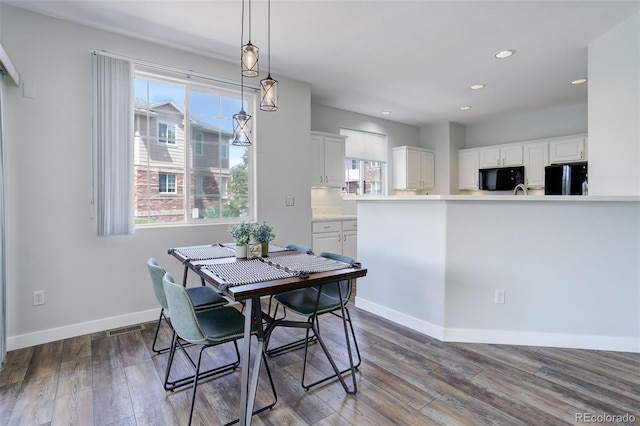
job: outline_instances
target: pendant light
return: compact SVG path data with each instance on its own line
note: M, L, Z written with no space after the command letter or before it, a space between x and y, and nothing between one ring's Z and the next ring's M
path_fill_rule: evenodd
M252 116L244 111L244 88L243 84L244 80L244 72L243 74L244 66L244 55L241 59L241 99L240 97L241 105L240 112L233 115L233 122L234 126L233 133L232 145L239 146L250 146L251 142L250 138L251 134L251 126L249 122ZM242 14L241 37L241 46L243 42L244 28L244 0L242 0ZM243 53L245 46L242 47Z
M249 9L248 18L249 27L248 32L248 42L246 45L242 45L242 54L241 58L242 66L242 75L246 77L255 77L259 75L259 66L258 62L259 58L259 48L251 43L251 19L252 15L251 10L251 0L248 0ZM243 12L244 10L244 0L243 1ZM244 12L243 14L243 22L244 20Z
M273 112L278 110L277 102L278 98L277 90L278 88L278 81L272 78L270 74L270 55L271 51L270 42L270 37L271 33L270 26L271 19L270 14L271 9L270 4L271 0L268 0L268 76L260 81L261 97L260 110Z

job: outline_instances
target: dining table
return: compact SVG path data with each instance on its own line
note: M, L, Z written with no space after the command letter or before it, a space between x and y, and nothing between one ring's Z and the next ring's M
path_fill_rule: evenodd
M205 245L171 248L167 252L184 265L184 285L190 272L197 274L204 284L210 285L229 299L243 304L245 312L243 343L241 355L241 379L239 425L251 425L263 350L271 332L277 326L278 321L262 309L261 298L270 296L280 293L314 286L320 288L325 284L333 283L344 280L353 280L366 276L367 270L358 263L348 264L312 254L302 253L269 243L268 255L250 259L235 258L235 243L216 243ZM353 390L349 389L326 346L322 343L322 348L334 371L337 378L347 393L355 393L355 375ZM250 365L252 333L257 339L256 352L252 367ZM351 372L353 376L353 362L351 362Z

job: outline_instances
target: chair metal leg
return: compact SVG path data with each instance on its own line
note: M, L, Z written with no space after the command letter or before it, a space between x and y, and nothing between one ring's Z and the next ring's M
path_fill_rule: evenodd
M190 426L192 421L193 412L196 396L197 387L199 376L199 371L201 363L202 354L206 347L207 346L202 346L199 352L197 363L195 367L195 375L194 373L195 380L193 380L192 395L191 401L190 412L188 422L188 426Z
M305 354L303 364L303 368L302 385L305 390L309 390L312 387L331 379L337 377L340 382L347 393L352 394L357 393L357 384L355 375L355 371L361 363L361 358L349 312L344 303L341 303L341 317L343 321L343 325L349 360L349 368L339 371L320 336L317 322L317 314L311 322L312 328L335 373L335 374L324 378L308 385L304 383L308 345L305 346ZM354 365L349 335L347 325L348 321L358 357L358 363ZM349 389L342 375L347 372L351 372L353 391ZM342 301L342 291L338 285L339 296Z
M172 348L168 362L165 376L164 389L168 391L173 391L178 388L191 384L194 380L194 375L183 377L177 380L171 381L169 379L171 367L175 356L175 350L179 347L192 368L196 369L196 364L186 351L185 346L174 331L174 336ZM219 374L225 372L235 370L240 364L240 353L236 341L233 341L236 354L236 360L230 363L201 372L198 372L198 379L205 379Z
M171 347L171 346L166 347L161 349L156 349L156 345L160 327L161 327L161 323L163 319L166 321L169 326L171 326L171 324L169 318L165 315L164 310L164 308L162 308L160 314L157 324L156 328L153 342L152 347L152 351L158 354L164 353L170 351Z

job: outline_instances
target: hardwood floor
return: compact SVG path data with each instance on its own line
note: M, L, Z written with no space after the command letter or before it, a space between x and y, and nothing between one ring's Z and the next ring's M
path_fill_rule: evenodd
M339 384L333 381L305 392L300 385L302 349L269 359L279 398L273 410L254 416L254 425L469 425L474 424L519 425L595 423L606 424L640 424L640 354L566 349L477 344L444 343L379 318L350 305L363 361L357 374L358 394L347 396ZM155 355L151 350L155 323L145 323L142 330L111 336L103 332L12 351L0 373L0 425L184 425L188 416L191 388L166 393L162 386L167 354ZM237 418L239 395L239 374L231 372L198 387L194 424L219 425ZM321 330L336 358L346 358L340 319L329 316L321 320ZM312 345L310 378L328 373L328 364L321 354L319 345ZM206 350L206 367L218 364L234 354L231 344ZM267 404L271 395L263 373L255 407ZM286 342L299 332L277 329L272 336L273 345ZM181 356L177 356L172 377L191 372ZM168 328L163 328L161 338L166 345L170 336Z

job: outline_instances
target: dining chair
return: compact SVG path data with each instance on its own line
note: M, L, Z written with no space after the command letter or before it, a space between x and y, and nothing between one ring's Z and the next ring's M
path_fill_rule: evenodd
M169 359L169 366L173 361L178 346L190 362L194 372L190 410L188 424L191 424L198 382L204 377L200 374L202 355L206 349L226 343L234 343L236 353L239 357L237 340L244 337L244 315L235 308L226 306L215 309L200 311L195 310L186 288L176 283L170 273L166 273L163 277L163 285L172 319L172 323L176 333L173 338ZM274 402L253 412L255 414L272 408L277 401L276 391L264 352L261 353L274 397ZM200 347L197 362L193 362L183 345L178 344L180 339ZM216 373L220 373L235 369L236 365L232 367L228 365L215 369ZM237 423L237 419L226 425Z
M159 354L170 351L170 346L158 350L156 347L160 327L163 320L171 327L170 317L166 315L168 308L162 280L166 270L160 266L155 258L149 258L147 264L151 279L155 296L161 307L160 315L157 323L152 346L152 351ZM205 285L186 288L196 310L214 308L226 305L229 302L212 288Z
M295 243L289 243L284 246L287 250L295 251L307 254L313 254L311 247ZM273 300L273 294L269 298L268 307L268 311L267 309L268 314L274 318L276 318L278 310L278 307L283 305L277 304L275 306L275 310L272 316L271 312ZM287 312L282 312L285 317ZM282 310L284 311L284 306Z
M301 384L305 390L331 379L337 376L347 393L355 393L357 389L355 378L355 370L361 365L361 357L349 311L347 305L352 293L352 280L342 280L320 286L300 289L274 295L276 303L293 312L301 316L306 317L306 321L291 321L284 318L276 320L276 327L306 328L305 337L285 345L266 351L267 355L274 356L290 350L296 349L304 346L304 357ZM308 349L309 344L315 340L319 342L335 370L337 369L325 345L320 336L318 317L325 314L332 314L341 318L342 317L350 367L310 384L305 384L305 378ZM334 253L322 252L319 256L345 263L352 266L354 262L352 258ZM349 390L342 377L342 373L352 372L353 390ZM354 365L347 323L349 326L358 361ZM309 335L311 330L314 336Z
M171 320L171 312L169 309L164 289L163 277L166 272L153 257L147 260L148 269L151 277L155 295L161 307L160 316L157 323L152 348L153 351L158 354L170 351L173 343L173 338L175 334ZM196 311L214 309L227 305L229 302L212 288L204 285L202 286L189 287L185 289ZM187 385L193 381L194 377L191 375L175 379L171 379L171 369L172 363L168 363L166 369L164 385L165 390L173 390L179 387ZM168 324L172 332L172 345L161 349L156 348L160 327L163 320ZM215 371L205 371L201 373L201 378L217 374ZM236 366L240 363L239 352L235 361L227 365L227 367Z

